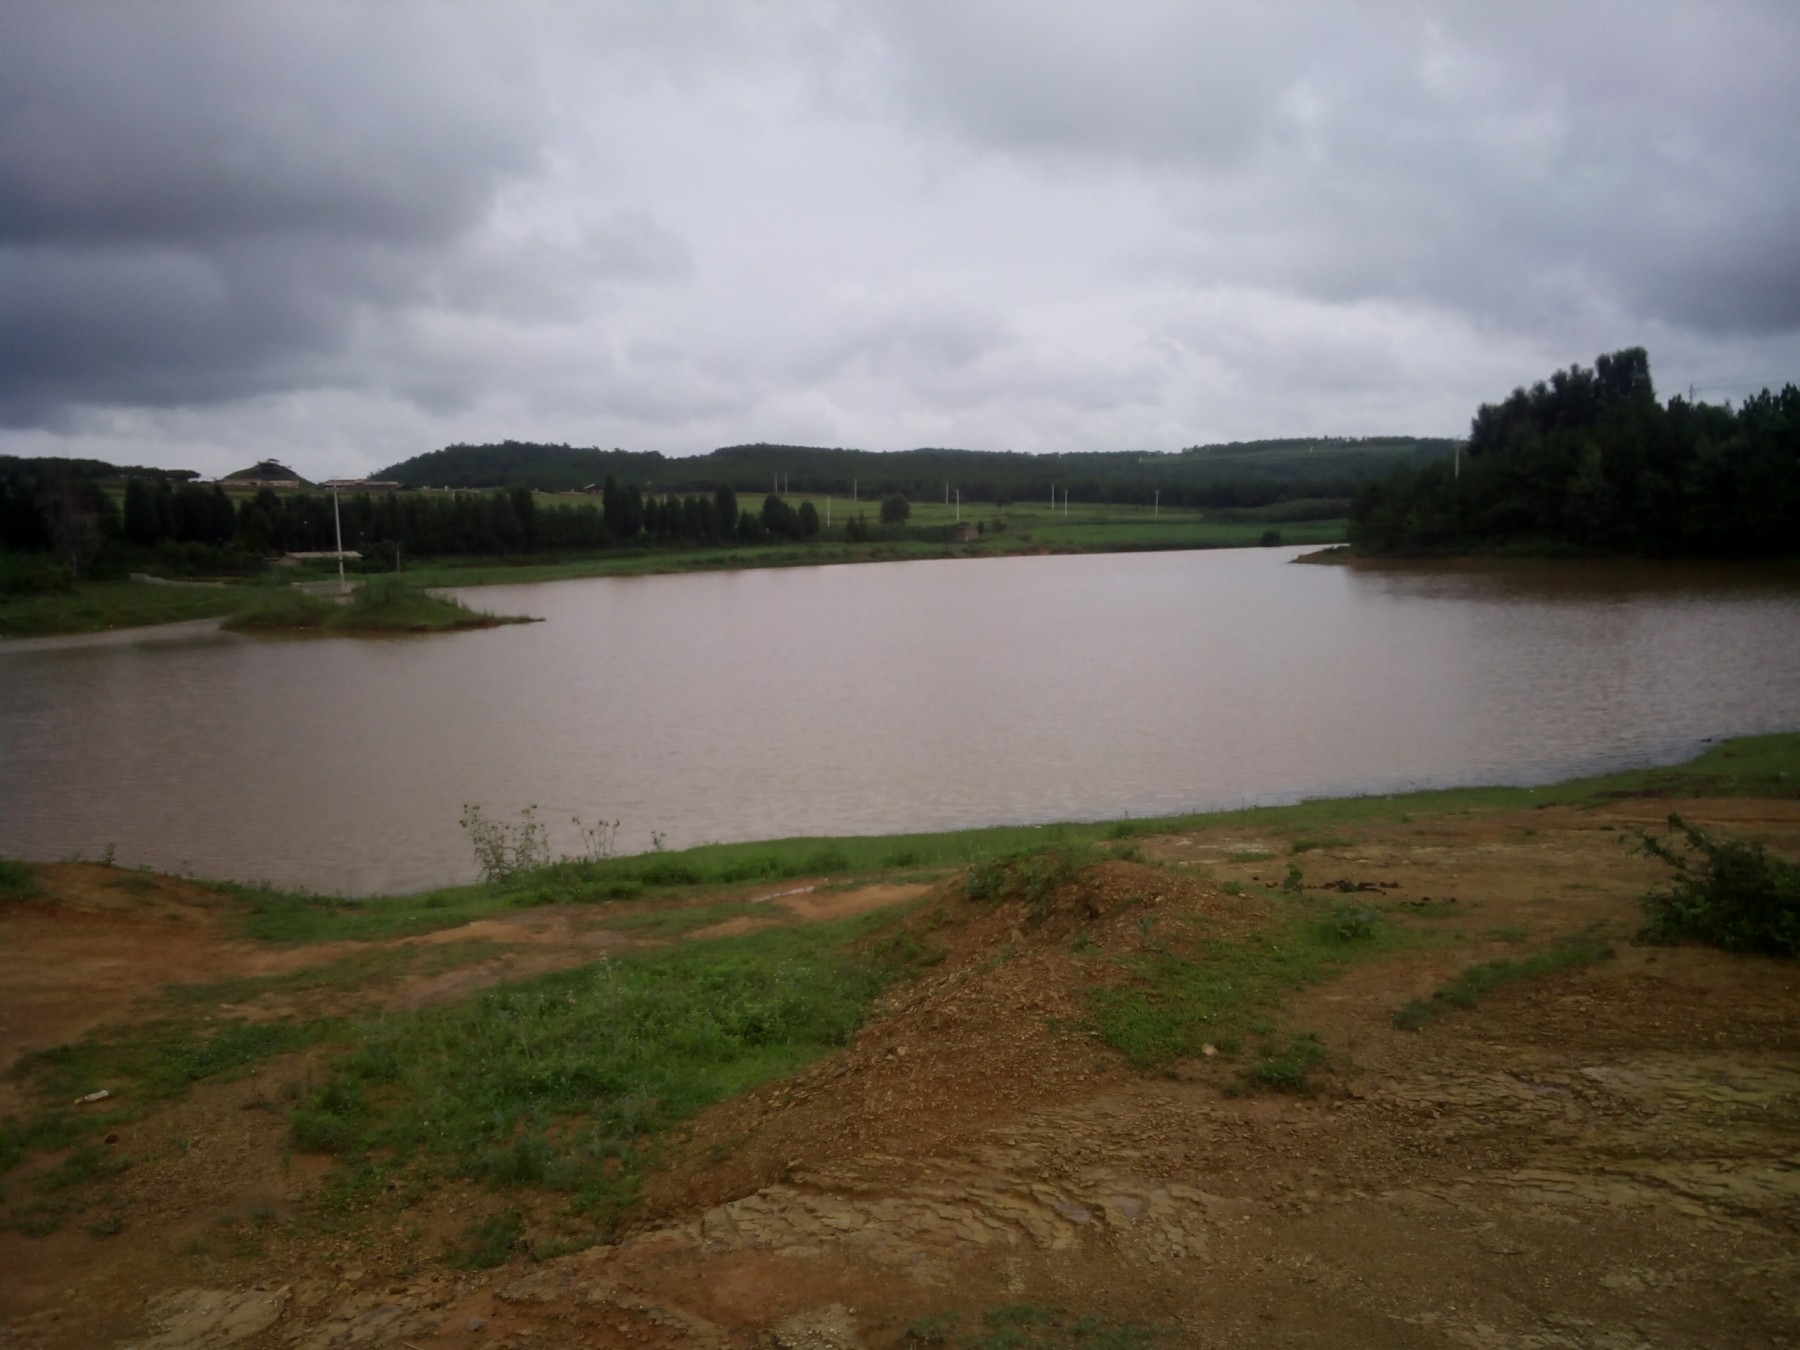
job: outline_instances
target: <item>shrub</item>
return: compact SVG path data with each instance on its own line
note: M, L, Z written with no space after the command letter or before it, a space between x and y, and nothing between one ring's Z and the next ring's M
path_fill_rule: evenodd
M1667 864L1675 874L1667 888L1646 894L1640 902L1647 918L1639 937L1651 943L1670 943L1690 939L1733 952L1774 954L1789 957L1800 955L1800 865L1769 855L1760 844L1742 840L1713 838L1672 813L1668 818L1673 843L1645 834L1639 834L1639 850Z
M465 804L460 824L468 836L484 881L501 882L520 874L547 866L550 860L547 830L535 817L536 806L527 806L520 814L520 823L516 826L487 819L478 805Z
M27 897L37 892L38 886L33 869L22 861L0 858L0 901Z

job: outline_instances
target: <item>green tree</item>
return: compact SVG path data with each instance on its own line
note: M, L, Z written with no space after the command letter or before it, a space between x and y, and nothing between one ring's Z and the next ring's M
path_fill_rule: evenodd
M812 538L819 533L821 526L819 514L813 501L807 500L802 502L798 512L798 518L801 537Z
M880 509L880 520L883 525L902 525L909 519L911 512L911 503L903 493L895 493L883 499Z

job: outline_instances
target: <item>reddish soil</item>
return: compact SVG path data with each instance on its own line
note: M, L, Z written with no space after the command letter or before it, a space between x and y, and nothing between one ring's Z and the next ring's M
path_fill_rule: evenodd
M1042 922L1019 906L974 906L949 882L905 920L942 959L890 994L846 1051L700 1117L653 1180L640 1221L617 1245L470 1274L441 1265L442 1239L501 1202L478 1190L395 1197L332 1227L310 1208L324 1164L287 1153L286 1100L313 1066L290 1056L243 1080L211 1083L121 1129L114 1148L134 1161L81 1216L47 1237L0 1232L0 1346L894 1346L928 1316L1027 1302L1161 1326L1176 1346L1529 1346L1800 1345L1800 970L1796 963L1630 944L1636 898L1660 873L1620 841L1672 810L1800 857L1800 802L1629 800L1605 808L1469 813L1344 829L1332 845L1292 856L1289 839L1216 829L1136 842L1156 865L1106 862L1056 894ZM1081 1028L1087 989L1113 962L1173 936L1253 931L1264 903L1226 890L1279 880L1297 862L1312 896L1367 904L1395 923L1438 936L1303 991L1281 1015L1285 1029L1316 1033L1330 1058L1312 1094L1241 1093L1236 1064L1223 1054L1146 1075ZM344 959L346 945L274 950L230 936L225 902L191 883L66 866L46 870L47 898L0 910L0 1016L9 1060L142 1012L168 986ZM379 980L304 995L348 1008L463 995L458 980L507 978L626 942L585 913L533 912L411 941L444 954L435 968L417 953ZM1615 958L1504 989L1405 1032L1391 1014L1475 961L1520 954L1582 930L1611 936ZM771 898L802 918L906 899L868 889ZM52 1159L31 1160L5 1179L10 1200Z

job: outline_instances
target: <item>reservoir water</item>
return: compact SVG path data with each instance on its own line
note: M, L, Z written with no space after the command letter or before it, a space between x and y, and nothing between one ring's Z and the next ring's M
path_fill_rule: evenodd
M1713 737L1800 727L1800 579L1794 572L1645 564L1495 563L1365 570L1288 564L1296 549L940 561L595 580L479 589L463 597L482 609L541 616L548 622L447 636L384 639L243 637L194 629L125 641L0 643L0 853L44 861L114 850L119 863L352 893L414 889L474 876L458 817L468 802L503 820L534 803L562 846L575 846L570 818L620 821L620 849L810 834L878 833L1176 812L1348 792L1473 783L1525 783L1679 758Z

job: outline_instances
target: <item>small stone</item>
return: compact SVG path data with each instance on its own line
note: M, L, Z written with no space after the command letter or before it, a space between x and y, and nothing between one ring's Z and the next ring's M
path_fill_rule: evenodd
M486 1324L485 1320L478 1316L472 1316L467 1321L465 1325L467 1331L472 1332L480 1332L485 1328Z

